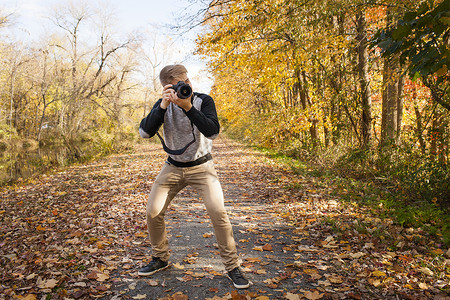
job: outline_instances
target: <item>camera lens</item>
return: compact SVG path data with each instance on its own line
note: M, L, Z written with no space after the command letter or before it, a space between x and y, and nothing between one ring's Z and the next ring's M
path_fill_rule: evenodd
M178 98L182 99L186 99L190 97L192 94L192 89L189 85L182 81L179 81L177 84L172 86L172 90L173 89L176 91Z
M185 99L189 97L192 93L192 90L190 86L188 85L184 85L180 87L177 92L179 98Z

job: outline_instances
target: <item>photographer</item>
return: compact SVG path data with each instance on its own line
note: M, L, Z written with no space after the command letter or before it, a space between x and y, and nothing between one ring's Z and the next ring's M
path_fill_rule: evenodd
M200 194L205 204L207 212L212 222L218 244L220 254L227 273L236 288L249 288L250 282L242 275L238 262L238 258L231 224L225 209L222 189L215 170L211 155L212 141L218 136L220 127L213 99L208 95L197 93L192 93L192 87L187 75L187 69L181 65L170 65L163 68L160 73L160 80L163 87L162 98L157 101L148 116L141 121L139 131L142 137L149 138L157 134L161 140L164 150L169 154L168 158L152 186L147 205L147 224L153 252L152 261L146 266L140 269L138 274L142 276L148 276L168 267L169 249L164 219L165 212L170 203L180 190L189 185L196 189ZM159 135L158 130L163 125L164 139Z

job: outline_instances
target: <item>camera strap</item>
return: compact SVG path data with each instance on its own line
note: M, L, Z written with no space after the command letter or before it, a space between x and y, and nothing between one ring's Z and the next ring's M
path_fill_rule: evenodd
M159 133L159 132L156 133L161 142L162 145L165 152L169 154L176 155L180 155L184 153L188 148L188 147L192 145L196 140L194 132L194 129L192 121L191 122L193 140L190 142L184 147L180 149L175 150L168 148L164 141L164 140Z

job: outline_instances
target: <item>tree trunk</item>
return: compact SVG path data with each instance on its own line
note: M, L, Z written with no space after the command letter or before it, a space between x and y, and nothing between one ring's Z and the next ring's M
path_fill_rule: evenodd
M395 79L395 70L393 62L387 58L384 60L383 79L382 109L381 141L381 145L385 145L393 142L395 138L395 132L397 128L397 110L398 88L398 80Z
M371 102L368 71L368 66L367 59L368 61L367 48L367 38L366 27L365 12L360 10L357 14L357 31L358 53L358 73L361 93L362 115L361 129L362 141L364 147L370 145L371 141L371 122L372 118L371 113Z
M403 117L403 93L405 80L403 75L401 72L399 75L398 84L397 105L397 118L396 139L396 144L399 144L400 140L401 133L401 129Z
M398 144L401 130L401 125L403 114L403 101L402 97L404 81L401 71L400 64L398 56L393 56L384 60L383 77L382 109L381 137L380 144L385 145L391 143ZM387 26L389 27L393 22L394 17L391 9L388 9L387 14Z
M423 137L423 133L422 116L417 104L415 104L414 107L416 118L416 124L417 128L416 135L418 139L421 151L423 155L425 155L426 149L425 142Z

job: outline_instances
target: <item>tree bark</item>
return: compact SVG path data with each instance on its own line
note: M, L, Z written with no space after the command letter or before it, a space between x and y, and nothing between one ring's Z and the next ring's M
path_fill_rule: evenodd
M371 111L371 98L370 93L368 69L367 40L366 25L365 12L361 10L357 13L357 31L358 53L358 74L361 94L362 116L361 128L362 142L364 147L370 145L371 141L371 122L372 118Z
M398 84L397 105L397 118L396 139L396 144L399 144L401 135L401 129L403 117L403 93L405 81L403 74L399 74Z
M392 61L387 58L384 60L383 79L382 112L381 141L381 144L384 145L393 142L395 138L395 132L397 128L397 106L398 86L398 82L395 78L395 68Z

